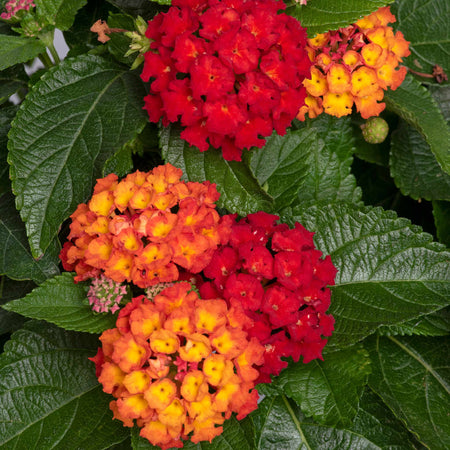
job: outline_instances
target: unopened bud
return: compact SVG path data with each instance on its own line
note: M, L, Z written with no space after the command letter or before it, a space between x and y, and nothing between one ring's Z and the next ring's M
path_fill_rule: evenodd
M377 144L381 143L385 140L387 136L389 131L389 127L387 122L383 119L379 117L370 117L361 127L363 136L365 141L372 144Z

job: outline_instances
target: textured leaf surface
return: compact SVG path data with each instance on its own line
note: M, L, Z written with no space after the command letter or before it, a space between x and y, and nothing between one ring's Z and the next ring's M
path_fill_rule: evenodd
M357 414L359 399L367 382L367 378L370 372L370 362L367 352L361 346L351 347L351 348L335 352L330 352L324 355L324 361L314 360L307 364L299 363L289 365L268 387L284 393L295 401L306 416L312 417L320 423L335 426L346 426L351 425L353 417Z
M304 179L301 184L296 204L304 208L313 204L324 204L344 201L357 203L361 197L361 190L356 185L356 180L351 173L351 165L353 160L354 142L350 118L344 118L338 119L328 115L324 114L311 122L310 126L317 132L317 144L309 148L308 170Z
M0 378L2 382L0 388L0 444L3 448L44 449L72 449L79 448L97 450L105 449L126 439L129 432L119 421L113 421L109 405L110 397L103 393L95 375L94 364L87 359L95 354L98 341L95 337L78 333L68 332L52 326L45 326L42 322L30 321L25 324L24 328L14 333L0 358Z
M11 36L0 34L0 71L16 64L23 63L35 58L41 53L45 51L45 45L40 41L36 39L17 36Z
M223 425L223 433L215 438L211 443L205 441L195 444L189 441L185 441L183 449L188 450L254 450L253 439L254 431L252 421L248 418L239 421L233 415L230 419L225 421ZM133 450L160 450L160 447L151 445L148 440L139 436L139 429L136 427L132 429L132 446Z
M330 203L337 201L357 201L360 197L360 190L356 186L356 181L350 173L350 166L352 162L353 144L352 132L349 119L345 118L340 120L327 115L323 115L319 118L312 121L308 127L303 126L298 130L290 131L283 137L275 135L271 137L265 147L255 151L252 155L250 167L262 186L268 186L268 193L275 199L275 211L290 205L294 206L300 204L304 207L311 204Z
M438 237L439 241L448 247L450 247L450 202L440 201L435 201L432 203L433 207L433 214Z
M58 256L60 247L59 242L55 239L48 248L43 257L38 260L33 258L29 246L24 225L20 218L19 214L15 208L14 197L9 193L5 193L0 198L0 274L4 274L13 279L20 280L30 279L39 284L48 278L53 276L59 273L58 265L59 261Z
M269 212L272 208L272 199L260 186L248 167L241 162L229 161L224 160L220 151L212 149L202 153L197 148L193 147L179 137L179 129L172 126L161 129L160 136L160 142L163 157L166 161L183 170L184 178L189 181L203 181L207 180L217 184L217 189L221 195L218 204L233 213L243 215L262 210Z
M402 121L401 126L392 134L390 161L391 174L393 177L397 186L404 195L408 195L415 199L422 198L428 200L450 200L450 175L444 172L440 167L424 138L416 129Z
M37 14L38 18L44 19L44 23L51 24L63 31L69 29L73 23L77 11L88 2L85 0L35 0Z
M336 284L332 289L332 296L330 312L336 318L335 329L328 345L349 345L374 332L379 326L397 324L438 310L450 304L450 275L449 254L442 245L432 242L432 236L422 232L419 227L411 225L407 219L400 219L391 211L384 211L380 208L361 208L343 205L330 205L322 208L312 207L294 218L310 230L315 232L315 244L326 254L330 254L333 262L338 270Z
M307 161L313 148L318 145L317 140L317 132L313 129L308 130L303 129L294 131L289 130L285 136L280 136L275 133L267 140L267 144L261 149L255 149L252 154L251 158L250 167L261 186L267 186L269 195L273 197L275 204L275 210L278 210L289 205L296 200L300 187L308 172L309 166Z
M444 68L445 72L448 74L450 70L450 34L448 25L450 18L450 3L446 0L411 0L396 2L392 11L396 15L397 21L397 28L403 32L406 40L410 42L411 55L405 60L405 64L417 71L431 74L433 65L437 64Z
M352 24L362 17L367 15L375 11L380 7L385 6L394 0L383 1L381 0L349 0L344 2L340 0L315 0L310 2L305 6L300 7L297 5L289 7L286 12L295 17L308 29L308 36L312 37L319 33L337 29Z
M411 446L402 433L393 429L384 416L378 417L372 413L360 414L356 417L354 426L340 429L315 423L310 419L305 418L296 404L290 401L284 396L265 398L259 405L258 409L251 414L255 425L256 435L256 449L261 450L314 450L318 449L349 450L371 450L390 449L394 450L406 449L411 450Z
M56 234L60 225L80 203L86 200L91 193L93 181L100 176L104 162L141 130L146 122L145 114L142 110L143 86L137 75L98 57L85 55L67 60L43 76L23 103L12 126L9 136L9 161L12 167L13 190L17 197L16 204L25 223L33 255L40 256Z
M445 172L450 173L450 154L449 150L450 136L450 130L439 108L429 92L415 79L408 73L403 83L394 91L390 90L386 92L384 99L388 108L392 111L396 113L413 126L424 136L427 142L441 167Z
M370 351L373 364L373 372L369 379L369 384L397 416L404 421L409 429L418 435L419 439L430 448L434 450L448 449L450 445L450 423L448 415L448 407L450 403L450 367L448 355L450 354L450 337L432 338L414 337L375 337L368 342L367 346Z
M442 336L450 334L450 309L448 307L425 316L409 321L400 324L380 327L377 334L384 335L413 335L436 336Z
M10 124L12 120L15 116L17 112L18 108L17 106L8 106L0 109L0 194L5 192L9 192L11 188L11 184L9 178L9 166L7 163L7 156L8 152L7 147L7 135L10 129Z
M15 300L3 306L4 309L18 313L30 318L48 321L68 330L79 331L93 333L100 333L109 328L114 328L115 322L117 317L111 314L94 314L87 301L88 286L84 284L74 284L73 277L70 273L63 273L63 274L48 280L25 297L20 299Z

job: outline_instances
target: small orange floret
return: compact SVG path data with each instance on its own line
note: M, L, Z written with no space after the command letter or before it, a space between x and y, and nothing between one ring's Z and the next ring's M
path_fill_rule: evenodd
M327 79L329 92L338 94L342 94L350 90L350 73L344 65L338 64L333 64L330 68L327 74Z
M316 97L324 95L328 90L328 85L326 77L318 68L312 67L311 70L311 79L306 79L302 82L309 94Z
M177 387L173 381L168 378L163 378L151 384L144 394L146 400L151 408L158 410L163 410L172 402L176 395L177 391Z
M342 94L336 94L330 92L324 95L323 102L323 107L326 112L331 115L338 117L340 117L351 114L352 107L353 103L353 97L350 92L346 92Z

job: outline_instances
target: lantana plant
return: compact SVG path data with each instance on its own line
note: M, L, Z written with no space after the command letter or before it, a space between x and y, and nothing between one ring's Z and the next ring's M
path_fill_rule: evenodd
M444 0L359 0L353 3L336 0L71 0L2 0L0 7L0 449L209 449L226 450L361 449L449 449L450 261L450 173L448 1ZM67 44L68 54L57 52L56 34Z

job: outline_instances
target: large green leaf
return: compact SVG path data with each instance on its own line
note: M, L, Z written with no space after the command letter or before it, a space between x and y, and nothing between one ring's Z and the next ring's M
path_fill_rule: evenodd
M298 130L290 131L283 137L274 134L268 141L264 148L253 151L250 167L261 185L268 187L268 193L275 199L275 207L277 211L287 206L300 204L304 207L311 204L330 203L337 201L358 201L360 197L360 189L356 187L356 181L350 173L350 166L352 162L353 144L353 137L349 118L337 119L328 115L322 115L307 126L303 126Z
M310 156L312 149L318 145L317 140L317 132L313 129L303 129L294 131L288 130L287 134L282 137L275 133L267 139L267 144L261 149L255 149L252 154L251 158L250 167L261 186L267 186L268 192L273 198L275 203L275 211L287 206L295 201L303 179L307 176L309 165L306 163Z
M312 37L317 34L347 26L355 22L359 19L375 11L379 8L393 2L393 0L349 0L345 1L337 0L310 0L306 6L299 7L298 4L289 7L286 12L291 15L297 18L308 31L308 36Z
M330 313L336 318L335 329L328 345L349 345L372 333L380 326L396 324L428 314L447 306L450 302L450 267L448 263L450 255L442 245L432 241L432 236L422 232L418 226L414 226L406 219L397 218L393 211L384 211L380 208L369 208L359 209L350 205L330 205L322 208L312 207L304 212L293 217L310 230L315 231L315 242L318 248L326 254L330 254L333 262L338 270L336 284L332 289Z
M223 427L223 433L215 438L210 444L208 441L202 441L197 444L195 444L190 441L184 441L183 449L188 450L254 450L254 433L253 424L250 418L246 418L240 421L236 420L235 416L233 416L224 422ZM160 447L151 445L148 440L139 436L139 429L135 426L132 430L132 446L133 450L160 450Z
M395 91L389 90L386 93L384 99L388 108L392 111L396 113L413 126L424 136L427 142L441 167L445 172L450 173L450 153L449 149L450 135L450 130L437 104L427 89L420 84L412 75L407 74L403 83Z
M391 174L394 179L397 186L404 195L408 195L415 199L438 200L450 200L450 175L444 172L440 167L424 138L415 128L402 121L398 129L393 133L391 143L390 166Z
M310 127L317 132L317 144L304 151L309 151L308 170L300 186L298 197L294 205L299 205L303 208L315 204L325 204L339 202L357 203L361 197L361 190L356 185L356 181L351 172L351 166L353 159L354 141L350 118L337 118L324 114L311 122Z
M36 9L38 18L46 24L51 24L63 31L69 29L73 23L78 10L87 3L87 0L35 0Z
M431 74L433 66L437 64L444 68L447 75L450 71L450 62L449 58L450 50L450 36L448 24L450 19L450 3L446 0L410 0L408 1L397 1L393 6L392 10L396 17L398 24L397 28L403 32L407 41L410 41L410 45L411 55L405 60L405 64L417 71Z
M265 398L259 405L258 409L251 414L255 425L256 435L256 450L314 450L318 449L349 450L402 450L409 450L413 448L402 430L393 428L391 423L386 419L391 419L389 411L384 415L378 411L371 410L367 411L361 411L355 419L355 425L340 429L315 423L310 419L305 418L296 404L290 401L284 396Z
M135 17L139 15L146 19L149 19L154 16L157 12L162 9L154 2L150 2L147 0L109 0L107 1L121 10ZM166 4L171 4L168 0Z
M450 308L447 307L435 312L397 325L382 326L377 331L379 335L412 335L435 336L442 336L450 334Z
M184 178L189 181L203 181L207 180L217 184L217 188L221 195L218 204L233 213L244 215L262 210L269 212L272 208L272 199L260 186L247 166L241 162L224 160L220 151L211 148L205 152L200 152L196 147L190 147L188 143L179 137L179 127L170 126L161 129L160 136L160 141L163 157L166 161L183 170Z
M18 313L30 318L49 321L67 330L70 330L93 333L100 333L107 329L114 328L116 317L110 313L100 314L94 313L86 300L87 298L88 287L84 284L74 284L73 277L70 273L63 273L63 274L48 280L25 297L12 301L7 304L3 305L4 309Z
M390 408L425 445L434 450L448 449L450 445L450 422L448 417L450 400L450 368L448 355L450 354L450 337L432 338L414 337L375 337L369 340L367 344L373 363L373 371L368 383Z
M103 393L95 375L95 365L87 359L95 354L98 341L94 336L69 332L31 320L25 324L24 328L14 333L11 340L5 346L4 352L0 357L0 444L3 448L32 449L48 449L52 448L69 449L79 448L97 450L105 449L126 439L129 432L119 421L113 421L109 407L110 397Z
M86 201L91 192L93 181L100 176L106 160L141 131L146 122L145 113L142 109L144 89L138 75L95 56L84 55L66 61L48 73L36 84L22 105L9 133L9 160L17 206L25 223L33 255L40 256L57 233L60 225L81 202Z
M60 248L59 243L56 239L51 243L42 258L38 259L33 258L29 246L24 225L15 207L14 198L11 193L5 193L0 198L0 274L4 274L13 279L18 280L23 280L30 279L39 284L51 277L59 273L58 265L59 261L58 256Z
M367 382L367 378L370 372L370 362L367 352L360 345L343 350L324 354L324 361L313 360L307 364L299 363L291 364L267 386L285 394L296 402L305 415L313 418L320 423L335 426L349 426L357 412L360 397ZM263 393L265 388L262 384Z
M450 247L450 202L440 201L433 201L433 214L438 237L439 241L448 247Z
M0 70L3 70L16 64L23 63L33 59L46 50L45 45L39 40L32 38L0 34Z

